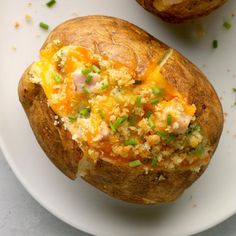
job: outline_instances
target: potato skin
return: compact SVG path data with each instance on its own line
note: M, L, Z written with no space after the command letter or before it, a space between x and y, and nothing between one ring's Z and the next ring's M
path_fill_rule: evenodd
M19 84L19 98L24 108L36 137L39 143L47 155L56 166L66 175L75 180L78 170L81 177L97 188L114 197L129 202L145 204L153 204L161 202L169 202L174 200L203 173L206 168L208 163L203 164L199 172L192 171L191 169L176 169L172 171L162 170L151 170L146 174L141 167L131 168L127 166L109 162L100 158L97 162L93 162L83 157L81 151L76 143L72 140L69 132L65 130L62 124L54 126L54 112L48 107L46 97L42 88L40 85L33 84L29 81L30 69L29 67L23 75ZM146 68L152 60L158 61L169 47L141 29L123 20L111 17L101 16L89 16L72 19L60 25L51 32L43 46L42 49L55 40L60 40L62 45L75 45L84 47L95 53L107 55L112 59L116 60L128 66L134 70L140 75L144 74ZM179 53L173 49L173 53L161 69L162 74L181 94L187 98L190 103L195 103L197 110L197 120L201 125L205 134L209 140L209 144L212 151L209 156L212 156L217 146L223 127L223 117L222 108L218 98L213 88L201 71Z
M137 0L137 2L141 5L147 10L157 15L165 21L172 23L182 23L186 21L194 19L199 17L208 15L209 14L216 9L223 5L226 1L227 0L185 0L180 3L178 3L174 4L167 9L162 9L160 6L160 2L164 2L164 0Z

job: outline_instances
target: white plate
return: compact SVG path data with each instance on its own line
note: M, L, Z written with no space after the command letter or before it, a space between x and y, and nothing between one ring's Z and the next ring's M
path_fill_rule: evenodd
M173 26L166 24L144 10L133 0L121 0L117 1L105 0L80 0L60 1L50 10L45 5L45 1L32 1L32 6L28 6L28 1L13 1L1 1L0 16L1 23L0 32L0 124L0 141L2 149L12 169L21 182L34 198L57 217L79 229L97 235L188 235L202 231L222 221L236 212L236 173L235 169L236 163L235 153L236 149L235 127L236 107L231 107L236 99L236 95L232 91L232 87L236 86L236 69L235 65L236 59L236 28L235 19L231 16L236 6L236 1L230 1L222 8L208 17L200 20L191 25ZM73 183L56 169L46 157L35 140L17 96L17 85L21 75L27 65L37 58L39 48L48 34L38 27L38 22L43 21L49 24L51 28L65 20L77 15L100 14L116 16L127 20L136 24L160 39L179 50L200 67L209 77L222 99L224 109L228 114L220 144L214 157L206 173L174 203L155 206L142 206L129 204L112 199L79 179ZM224 29L222 25L225 20L230 20L234 26L229 30ZM212 39L219 39L219 49L211 49ZM201 27L204 27L206 35L202 37L196 37L196 31L201 31ZM27 23L24 18L25 14L32 15L32 23ZM16 21L20 21L20 27L15 30L14 25Z

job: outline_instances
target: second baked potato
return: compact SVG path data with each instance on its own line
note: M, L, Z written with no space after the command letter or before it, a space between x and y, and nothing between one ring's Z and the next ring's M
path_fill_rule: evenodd
M180 23L197 18L203 16L207 15L222 5L227 1L225 0L137 0L145 9L157 15L164 20L171 23Z
M173 201L204 172L217 146L221 134L223 122L221 104L212 86L200 70L179 53L136 26L123 20L111 17L101 16L90 16L73 19L60 25L50 33L40 52L40 59L29 67L22 76L19 85L19 97L27 115L37 140L51 161L66 175L72 179L76 178L78 174L85 180L97 188L114 197L131 202L147 204Z

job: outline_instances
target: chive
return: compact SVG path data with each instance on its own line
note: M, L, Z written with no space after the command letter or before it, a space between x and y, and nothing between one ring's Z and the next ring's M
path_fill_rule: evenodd
M169 137L168 135L167 142L168 143L169 143L173 141L176 137L176 135L170 135Z
M128 163L129 168L130 167L136 167L142 165L141 161L139 160L135 160Z
M42 29L47 30L49 29L49 25L45 24L47 23L41 22L40 21L39 25Z
M213 40L212 45L213 48L218 48L218 40Z
M195 132L195 131L200 132L201 129L199 125L195 124L191 124L193 125L190 125L187 131L187 134L190 135Z
M201 144L198 146L194 149L193 149L192 153L194 154L201 155L204 153L205 149L203 145Z
M146 117L149 118L150 118L150 117L152 113L152 111L149 111L146 113Z
M151 163L152 166L156 166L157 165L158 157L156 156L154 156Z
M151 100L151 104L155 105L156 104L159 102L159 99L156 98Z
M119 128L127 119L127 117L125 116L121 117L118 117L116 121L114 123L110 123L110 126L113 132L116 132L117 128Z
M137 119L135 115L134 115L130 117L129 121L131 125L135 125L137 121Z
M106 89L111 85L107 84L102 84L101 89L104 90Z
M101 71L96 65L93 65L92 67L92 71L94 71L94 72L99 74Z
M155 126L152 120L150 119L152 118L148 118L148 122L149 126L153 129L155 128Z
M87 117L89 114L91 110L89 109L91 108L84 108L78 113L83 117Z
M85 94L89 94L89 93L88 89L84 86L83 85L82 90Z
M164 139L168 138L168 136L165 132L160 130L161 131L157 131L156 133L163 138L166 138Z
M77 119L77 115L69 115L68 118L70 121L76 121Z
M45 4L49 7L55 6L54 5L56 4L56 0L51 0Z
M61 83L62 81L60 76L56 75L54 77L54 81L57 83Z
M233 92L236 92L236 88L233 88Z
M141 96L138 96L136 100L136 105L139 107L141 107Z
M135 80L134 84L137 85L138 85L142 84L142 80Z
M105 117L105 116L104 112L100 109L98 111L102 119L106 118Z
M87 75L85 82L88 84L93 80L93 76L91 75Z
M125 145L128 146L126 145L136 146L137 144L137 142L135 140L131 139L127 140L125 140Z
M232 27L231 23L229 21L225 21L223 24L224 28L226 28L228 30Z
M172 117L169 113L167 116L167 126L170 126L172 123Z
M157 134L166 140L168 143L174 140L176 137L175 135L170 135L170 136L165 133L166 132L159 130L161 131L157 131L156 134Z
M115 126L111 123L110 122L110 126L113 133L117 132L116 131L116 130Z
M154 86L152 87L152 91L154 95L163 96L163 91L164 93L163 89L159 89L158 87Z
M87 75L92 72L92 69L90 68L86 68L81 71L83 75Z

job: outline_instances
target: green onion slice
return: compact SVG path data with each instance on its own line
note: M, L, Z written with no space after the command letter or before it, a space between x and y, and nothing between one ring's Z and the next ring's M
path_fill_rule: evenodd
M169 113L167 116L167 126L170 126L172 123L172 117Z
M136 167L142 165L141 161L139 160L135 160L128 163L129 168L130 167Z
M61 83L62 81L61 77L59 75L55 75L54 77L54 81L57 83Z
M125 140L125 145L127 145L136 146L137 144L137 142L136 141L132 139L127 139L129 140Z
M138 96L136 100L136 105L139 107L141 107L141 96Z
M55 6L54 5L56 4L56 0L51 0L45 4L49 7Z
M117 132L115 131L126 121L128 117L124 116L122 117L118 117L117 119L114 123L110 123L110 126L113 132Z
M49 25L45 24L47 23L41 22L40 21L39 25L42 29L47 30L49 29Z
M104 112L100 109L98 111L100 115L100 116L103 120L105 117L105 116Z

